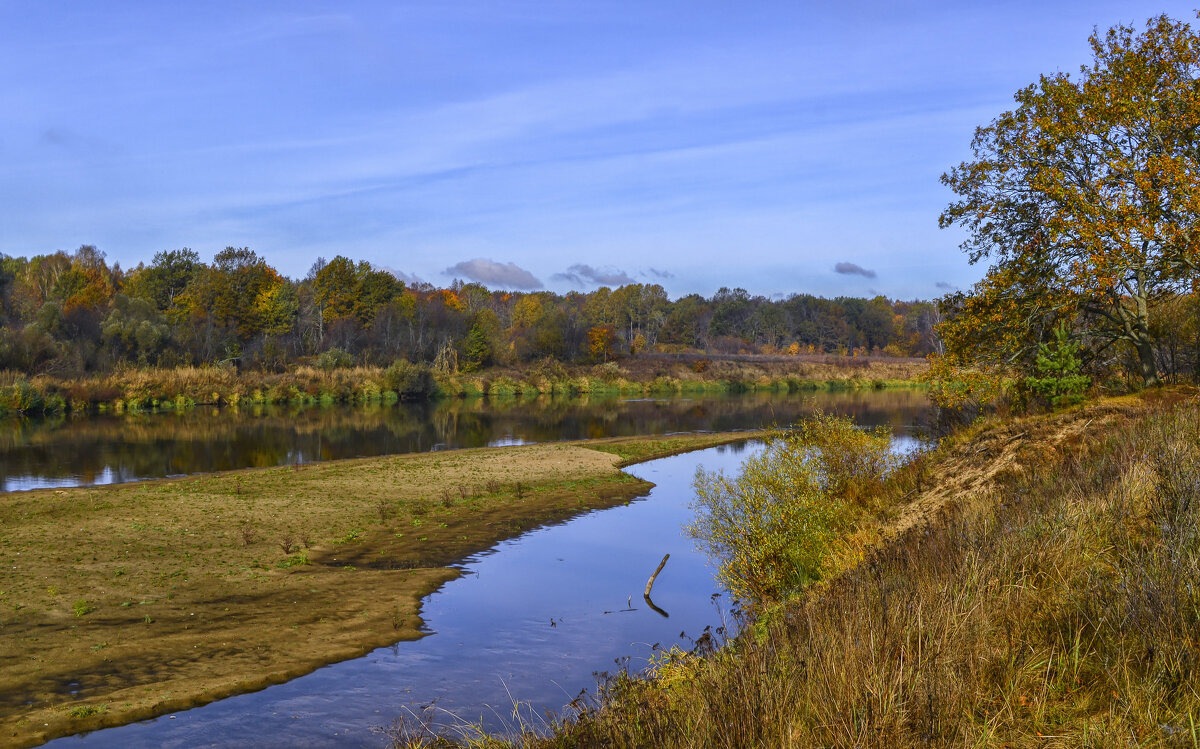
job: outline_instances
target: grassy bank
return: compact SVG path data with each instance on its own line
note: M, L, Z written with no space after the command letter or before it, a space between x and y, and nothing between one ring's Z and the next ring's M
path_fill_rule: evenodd
M618 675L605 682L594 702L548 737L530 735L514 742L480 738L475 745L540 747L949 746L1111 747L1200 745L1200 476L1200 416L1194 391L1100 403L1068 413L976 425L896 475L836 556L826 581L750 623L744 635L713 653L662 653L645 679ZM420 734L401 734L401 741L422 742Z
M542 395L571 396L588 394L642 396L696 393L787 392L913 387L926 366L920 361L818 356L810 357L751 357L741 360L634 358L592 366L564 366L555 362L542 362L523 368L503 368L467 374L433 374L414 364L400 374L390 368L362 367L325 370L303 365L282 373L239 371L226 367L162 369L130 369L86 378L65 380L42 376L28 377L16 372L0 372L0 414L82 412L95 409L116 412L184 409L199 405L281 404L389 404L408 398L447 397L486 397L500 399Z
M447 565L535 525L562 520L585 510L617 504L646 491L650 485L616 470L622 451L644 458L745 439L745 433L604 441L605 453L573 443L418 454L253 470L94 488L0 494L0 703L0 745L25 746L59 736L145 718L279 682L392 642L418 636L419 599L458 573Z

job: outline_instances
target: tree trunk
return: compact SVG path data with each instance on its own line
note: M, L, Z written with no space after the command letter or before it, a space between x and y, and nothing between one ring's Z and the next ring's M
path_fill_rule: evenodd
M1140 368L1144 387L1160 386L1155 360L1153 340L1149 327L1149 303L1146 292L1147 284L1147 275L1143 267L1136 270L1133 299L1136 306L1136 314L1132 322L1132 338L1138 353Z
M1151 341L1147 338L1141 338L1136 345L1139 359L1140 371L1143 381L1144 387L1152 387L1161 384L1157 371L1154 356L1154 349Z

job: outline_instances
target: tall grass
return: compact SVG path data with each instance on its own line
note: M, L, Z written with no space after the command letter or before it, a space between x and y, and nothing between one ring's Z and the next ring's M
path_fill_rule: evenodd
M1200 415L1190 407L1140 418L1130 425L1058 450L1033 444L1020 463L997 477L991 490L879 549L841 576L745 628L742 635L707 657L683 655L658 663L646 679L619 674L603 683L595 698L548 736L526 734L509 743L529 747L825 747L1008 746L1053 747L1200 746Z
M0 377L0 414L11 412L21 413L100 410L125 411L186 408L197 405L237 405L241 403L365 403L393 401L403 396L392 389L395 378L389 378L390 369L367 367L328 370L302 366L285 373L242 372L222 367L189 367L170 369L130 369L86 378L59 380L43 377L28 379L14 373Z
M425 365L408 364L403 377L393 367L334 367L336 357L328 357L316 367L301 365L282 373L239 371L229 367L127 368L107 374L61 379L0 370L0 413L51 413L97 409L118 411L185 408L197 405L236 405L240 403L369 403L432 397L487 397L499 399L545 395L565 396L586 395L639 396L763 391L792 392L913 386L914 365L860 364L853 365L719 362L701 372L683 363L664 364L634 359L591 366L564 366L558 363L537 362L522 369L504 368L472 373L437 373L433 383L425 378L431 374Z

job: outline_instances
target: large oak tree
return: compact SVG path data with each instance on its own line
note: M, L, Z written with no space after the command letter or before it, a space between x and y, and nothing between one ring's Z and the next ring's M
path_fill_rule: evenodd
M972 158L941 177L959 197L940 217L941 226L961 225L969 234L963 246L973 264L986 258L993 264L985 278L957 302L957 318L946 327L949 358L1013 360L1032 350L1056 320L1083 321L1086 335L1101 345L1123 343L1133 347L1144 384L1159 382L1151 313L1157 303L1187 290L1200 268L1200 80L1200 38L1188 25L1162 16L1149 20L1143 31L1122 24L1090 38L1094 59L1074 76L1063 73L1046 76L1015 95L1017 106L975 132Z

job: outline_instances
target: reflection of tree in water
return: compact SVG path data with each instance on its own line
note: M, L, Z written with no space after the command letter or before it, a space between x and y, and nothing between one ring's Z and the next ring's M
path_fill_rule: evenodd
M438 447L479 447L507 437L536 442L687 431L722 431L786 425L817 409L851 415L866 425L886 424L897 430L913 425L927 408L922 391L896 390L793 395L756 393L736 396L706 396L624 400L614 397L510 399L449 399L433 403L364 407L320 407L298 408L265 406L237 409L196 409L174 413L94 416L90 418L16 419L0 422L0 484L17 489L20 477L75 478L87 483L110 471L109 481L350 457L427 451Z

